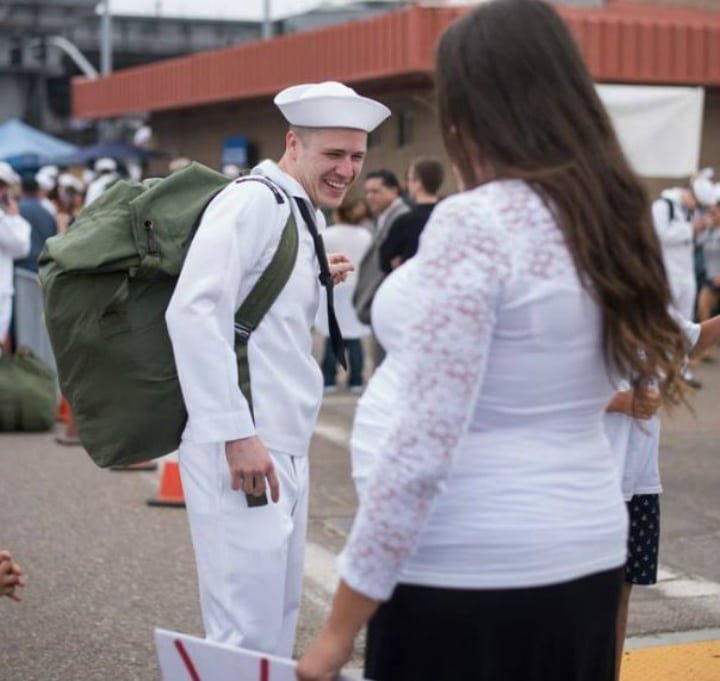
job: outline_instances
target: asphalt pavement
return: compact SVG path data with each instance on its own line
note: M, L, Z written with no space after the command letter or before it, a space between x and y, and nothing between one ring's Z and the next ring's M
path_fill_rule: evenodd
M26 569L28 584L21 603L0 599L0 681L160 681L151 632L157 626L202 636L193 556L183 509L148 507L146 500L158 491L159 474L143 472L111 472L97 469L81 447L63 447L53 439L63 429L59 424L56 434L0 434L0 548L9 548ZM705 387L691 396L695 414L682 410L663 417L662 468L664 482L660 585L652 588L635 588L630 615L630 647L641 647L664 641L713 638L720 627L720 494L720 364L701 365L697 372ZM304 648L321 623L337 578L333 558L344 542L356 505L346 446L356 398L342 393L326 398L312 449L312 490L305 595L298 636L298 650ZM361 658L361 641L352 664L358 666Z

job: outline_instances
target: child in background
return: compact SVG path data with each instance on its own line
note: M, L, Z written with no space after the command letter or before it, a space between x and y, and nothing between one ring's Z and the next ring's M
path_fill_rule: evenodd
M617 619L616 680L620 678L620 670L628 619L629 601L633 585L654 585L657 581L660 528L660 509L659 496L662 491L659 467L660 418L657 413L662 401L659 392L652 386L648 387L643 405L635 397L629 383L624 383L607 407L604 421L606 434L618 462L618 468L622 473L622 491L628 507L629 519L628 548L625 577ZM720 315L699 324L675 317L686 336L690 358L699 357L720 340Z

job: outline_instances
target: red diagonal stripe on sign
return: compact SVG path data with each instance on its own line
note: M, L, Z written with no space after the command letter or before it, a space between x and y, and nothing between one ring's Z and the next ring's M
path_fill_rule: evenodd
M175 639L174 644L178 652L181 657L191 679L191 681L202 681L182 641Z
M270 681L269 666L269 660L264 657L260 659L260 674L259 681Z

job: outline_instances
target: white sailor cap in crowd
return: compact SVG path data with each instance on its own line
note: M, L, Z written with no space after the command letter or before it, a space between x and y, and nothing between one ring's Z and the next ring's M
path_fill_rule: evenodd
M714 185L712 181L714 174L714 170L708 167L700 170L691 182L691 186L693 193L699 204L706 207L714 205L715 201L715 196Z
M191 159L184 157L177 157L169 161L168 168L171 173L186 167L191 164Z
M0 182L3 182L8 185L12 185L19 182L20 178L15 172L10 164L6 162L0 161Z
M221 169L222 174L231 179L238 178L242 173L242 169L237 165L232 163L228 163L223 165Z
M54 165L45 165L38 170L38 174L48 175L56 180L59 174L59 170L58 166Z
M54 176L49 172L42 168L35 174L35 179L41 189L45 191L51 191L55 187L56 181L56 176Z
M147 125L143 125L134 132L133 139L133 144L138 147L145 148L151 141L153 137L153 131L151 127Z
M358 95L353 89L335 81L297 85L286 88L276 95L274 102L291 125L314 128L349 128L371 132L391 114L390 110L384 105L372 99Z
M69 173L62 173L58 178L58 184L59 186L67 189L71 189L80 193L84 191L84 185L82 181L73 175Z
M714 184L714 190L715 204L720 205L720 182Z
M105 172L113 172L117 170L117 164L115 160L111 158L104 157L96 160L94 164L94 170L96 173Z

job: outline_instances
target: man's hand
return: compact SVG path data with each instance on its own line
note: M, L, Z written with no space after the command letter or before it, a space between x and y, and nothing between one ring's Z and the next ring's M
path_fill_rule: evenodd
M15 588L21 588L25 586L25 582L22 578L23 570L13 559L9 551L3 550L0 553L0 596L5 596L15 601L21 601L20 596L15 593Z
M355 267L348 257L340 253L333 253L327 255L328 264L330 272L334 285L344 282L350 272L354 271Z
M277 502L280 497L279 481L276 475L274 463L270 454L258 436L252 437L226 442L225 449L231 480L231 489L236 490L242 490L247 494L259 497L266 493L266 479L270 490L272 501Z

